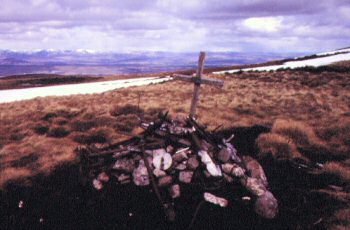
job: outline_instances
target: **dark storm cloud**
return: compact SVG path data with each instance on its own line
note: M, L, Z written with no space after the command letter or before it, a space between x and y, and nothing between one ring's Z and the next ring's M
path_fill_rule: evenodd
M320 0L316 1L300 0L246 0L238 1L228 0L224 1L212 0L188 0L184 1L172 0L153 0L149 1L141 0L74 0L0 0L0 49L35 49L39 48L72 49L83 48L87 49L128 51L129 50L158 50L191 51L200 49L223 50L240 50L244 51L257 50L268 51L272 50L295 51L315 51L345 46L350 38L350 3L346 0Z

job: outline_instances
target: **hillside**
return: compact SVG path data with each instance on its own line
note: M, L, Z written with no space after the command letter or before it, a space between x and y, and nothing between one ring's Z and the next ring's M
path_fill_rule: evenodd
M43 50L25 51L0 50L0 78L5 76L29 74L49 74L72 75L102 76L128 74L145 74L184 70L192 70L196 65L197 52L184 52L180 53L172 52L130 52L126 53L108 52L95 52L87 50ZM244 64L257 63L303 55L303 53L260 53L224 52L209 52L206 64L207 67L220 67Z
M345 229L350 226L349 212L350 196L350 79L349 62L340 62L326 68L322 67L281 70L273 72L250 72L240 71L236 73L218 74L210 74L209 77L225 80L224 89L202 86L198 111L198 120L212 130L220 126L219 132L237 132L235 143L242 155L251 155L259 159L271 180L271 188L281 202L281 214L275 222L261 222L266 228L273 226L277 229L282 226L292 229ZM11 192L22 186L28 189L34 186L45 186L45 177L61 178L56 185L66 195L70 193L64 183L78 183L74 180L60 180L68 176L57 174L57 169L78 164L74 149L81 145L94 145L99 148L124 140L140 132L138 116L142 111L146 120L152 120L159 111L168 111L174 117L177 113L187 114L194 86L179 82L172 81L159 84L109 91L101 94L38 98L28 101L0 104L0 187ZM307 174L301 169L290 169L285 165L290 160L322 165L311 174ZM46 210L41 207L36 213L23 214L23 220L36 226L31 222L30 215L39 216ZM51 194L39 189L46 196L44 205L51 205ZM19 190L18 199L29 199L26 190ZM254 128L258 126L267 129L267 133L262 133ZM101 220L106 221L111 217L106 214ZM47 216L49 226L52 213ZM62 216L63 220L69 220L68 216ZM60 194L56 194L61 199L65 199ZM78 210L66 210L73 213ZM76 175L71 176L76 179Z

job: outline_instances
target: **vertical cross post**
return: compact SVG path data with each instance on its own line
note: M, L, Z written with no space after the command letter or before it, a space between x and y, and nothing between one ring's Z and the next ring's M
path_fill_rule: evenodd
M190 116L193 117L195 116L197 102L198 102L199 93L201 81L201 77L202 77L204 66L205 52L200 52L199 58L198 61L198 66L196 74L196 78L194 84L194 90L192 99L191 103L190 112Z
M174 80L186 81L187 82L194 83L194 90L192 99L191 103L190 112L189 116L193 118L194 118L196 111L196 107L198 102L200 86L201 84L205 84L214 86L222 88L224 84L223 80L204 78L202 78L204 66L205 52L200 52L198 63L198 67L197 69L196 76L191 76L179 74L173 74L172 76Z

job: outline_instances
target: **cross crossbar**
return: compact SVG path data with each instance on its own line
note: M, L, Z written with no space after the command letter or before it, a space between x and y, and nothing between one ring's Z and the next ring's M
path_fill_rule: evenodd
M196 106L198 101L200 85L202 84L206 84L211 85L218 87L223 87L224 83L222 80L212 79L208 79L202 78L204 66L205 52L200 52L197 71L195 77L191 76L184 75L178 74L173 74L172 77L175 80L179 80L194 83L194 89L193 94L190 111L190 117L194 117L195 115Z
M196 84L205 84L212 85L218 87L223 87L224 83L222 80L214 79L208 79L204 78L192 77L187 75L177 74L172 75L172 76L174 80L178 80L195 83Z

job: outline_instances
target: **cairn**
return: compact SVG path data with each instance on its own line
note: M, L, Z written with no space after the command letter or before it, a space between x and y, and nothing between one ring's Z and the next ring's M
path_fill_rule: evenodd
M245 156L240 156L231 142L233 135L227 139L219 138L213 133L207 131L204 126L198 123L190 116L185 119L178 117L172 121L166 114L160 114L158 119L153 122L140 124L144 129L143 133L126 141L101 150L88 147L79 149L82 171L95 190L102 190L107 183L112 183L119 185L132 183L137 186L151 186L155 193L169 221L174 221L176 212L171 201L182 196L181 190L182 186L186 186L200 182L203 186L203 200L224 207L230 205L227 197L220 197L214 194L223 187L221 186L239 185L248 192L249 196L241 197L242 202L253 202L254 211L261 216L268 219L272 219L277 215L278 209L277 201L273 195L268 189L268 182L263 169L259 163L251 157Z

